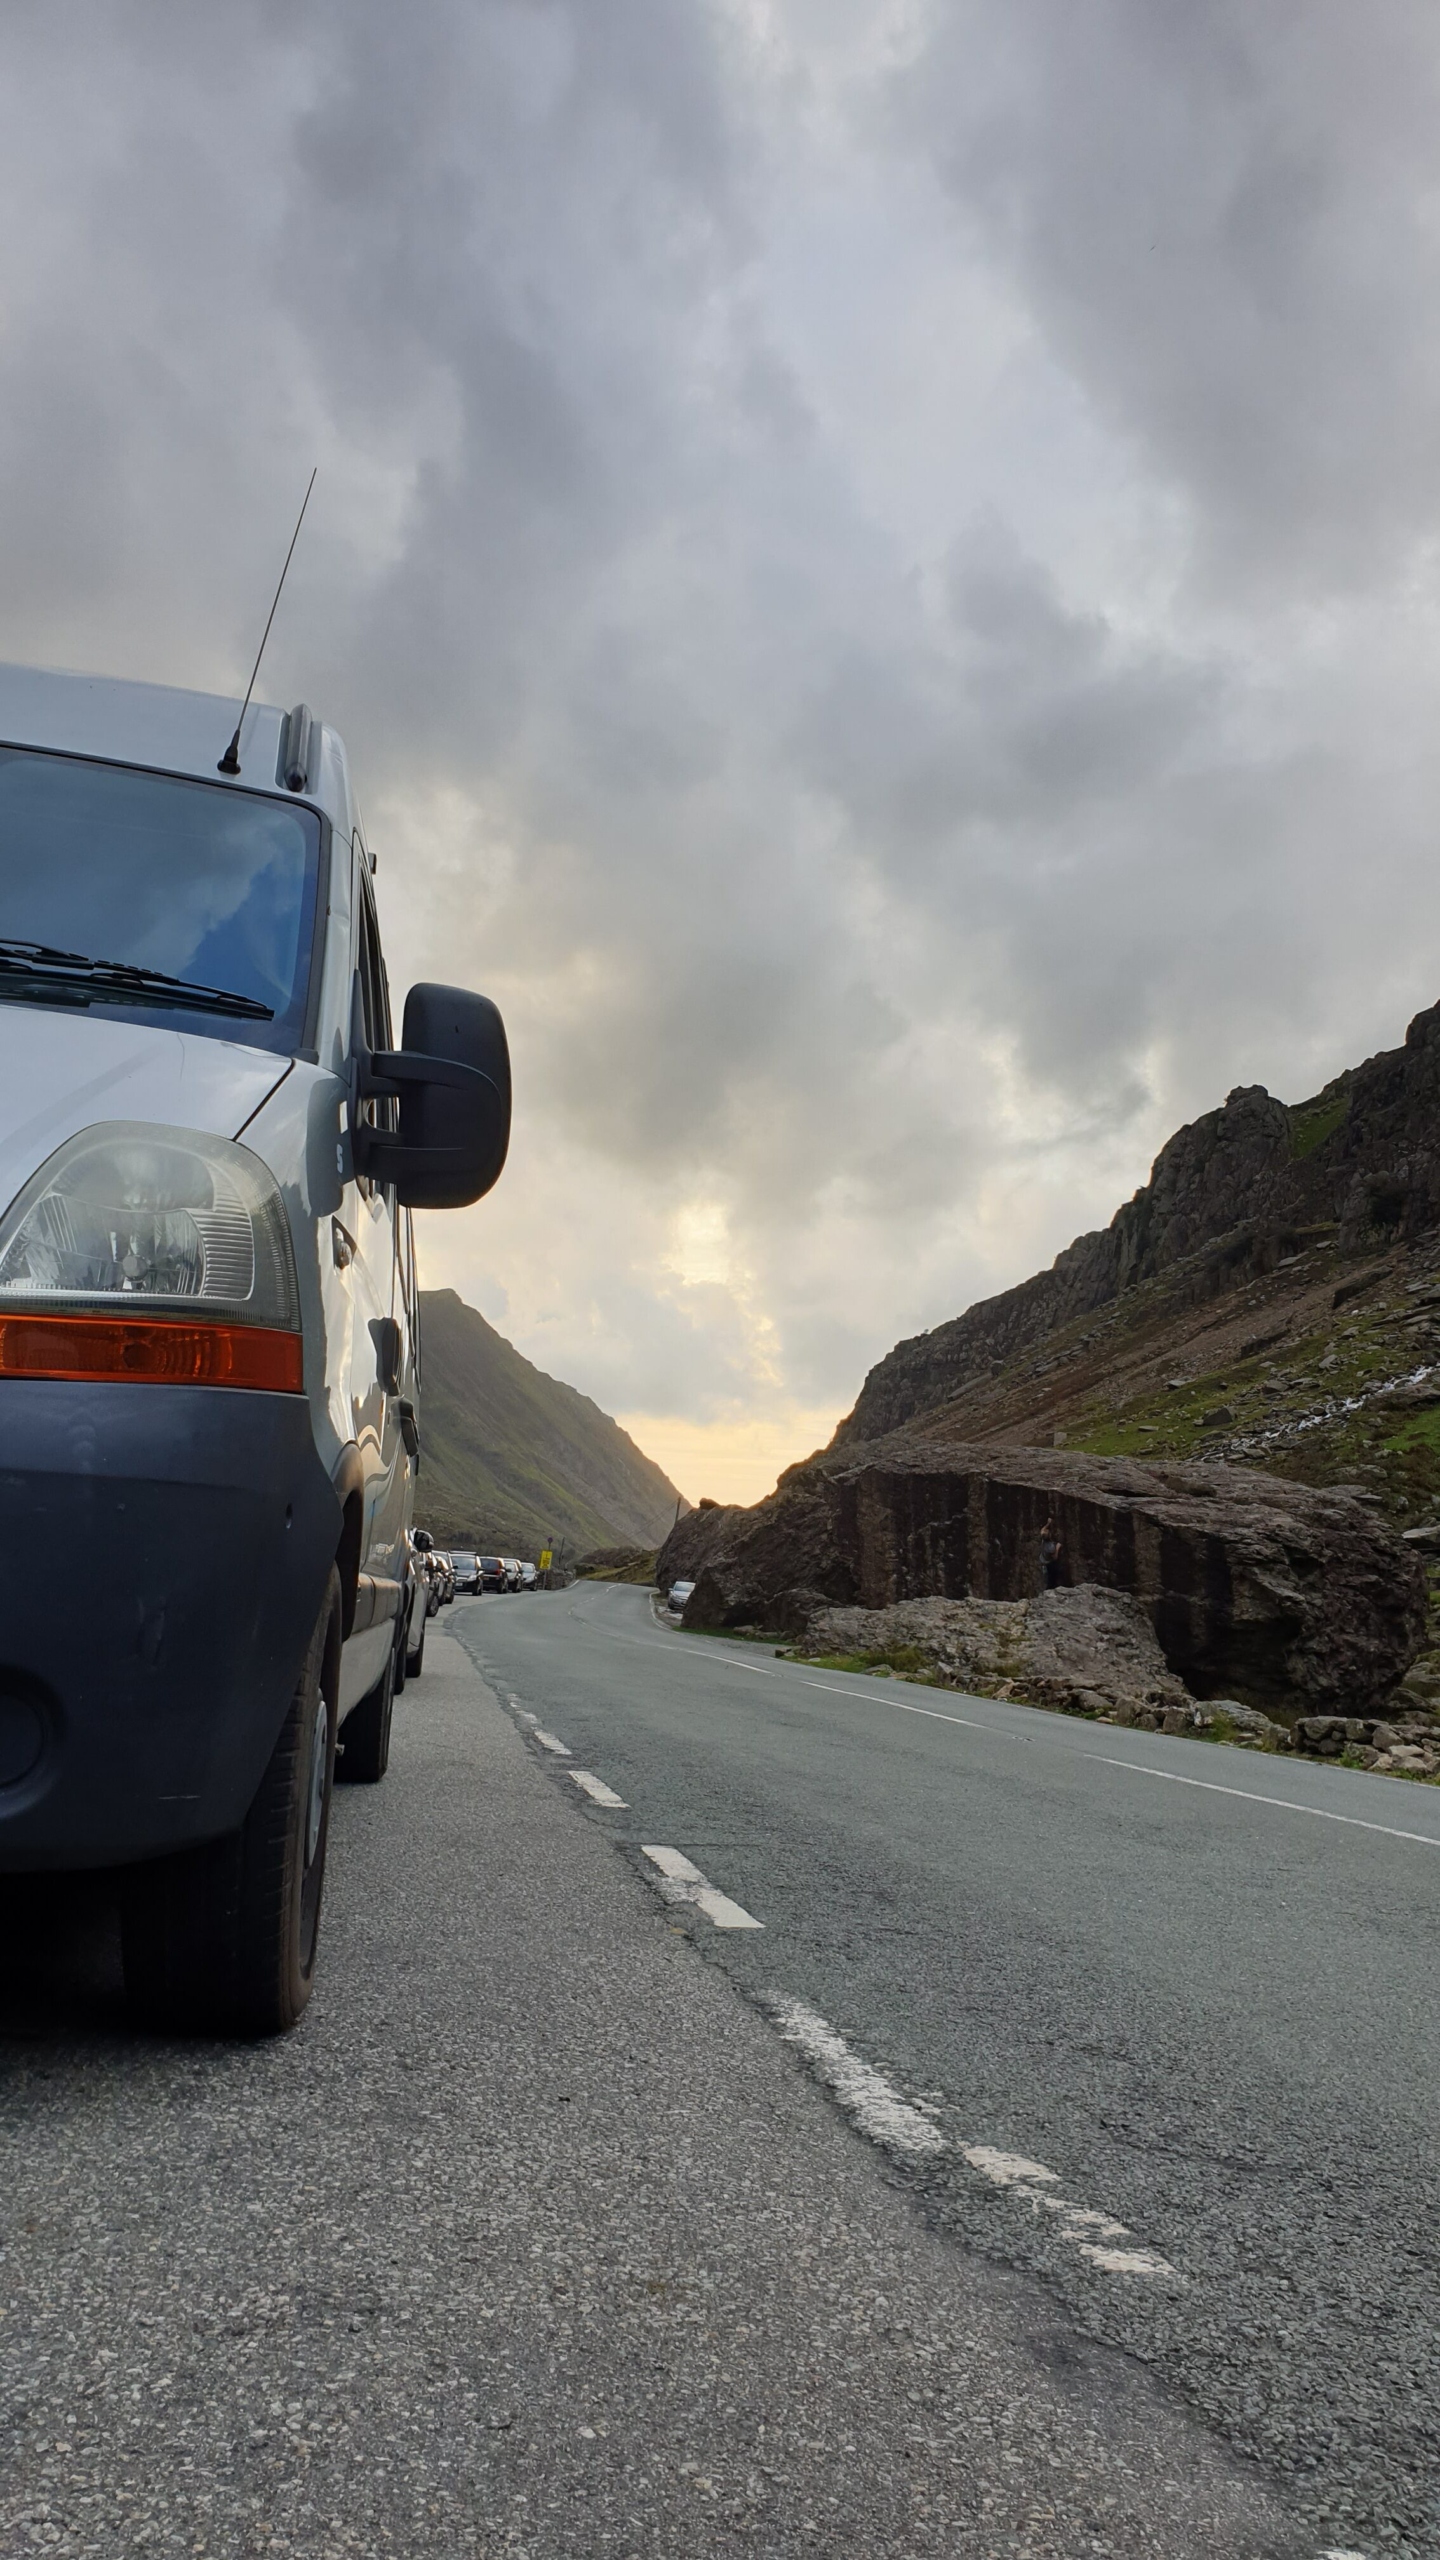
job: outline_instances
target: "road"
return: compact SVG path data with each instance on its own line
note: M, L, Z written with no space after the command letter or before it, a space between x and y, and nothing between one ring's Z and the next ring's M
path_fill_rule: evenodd
M296 2034L262 2047L144 2039L125 2023L108 1886L12 1882L1 1897L0 2030L0 2553L297 2555L297 2560L794 2554L1047 2560L1316 2560L1315 2530L1124 2355L1086 2340L1045 2282L957 2245L928 2219L893 2155L859 2136L772 2022L699 1955L700 1906L664 1904L606 1832L632 1816L589 1806L562 1763L480 1679L463 1647L432 1626L426 1674L399 1702L389 1779L337 1797L321 1985ZM705 1792L706 1734L739 1678L648 1634L642 1603L593 1595L457 1605L441 1626L528 1665L527 1685L586 1697L620 1764L621 1704L645 1689L690 1700L689 1836L736 1881ZM756 1865L745 1884L766 1909L768 1963L804 1973L802 1877L783 1912ZM666 1760L629 1707L629 1762ZM765 1836L767 1787L758 1785L743 1829Z
M767 1647L682 1634L657 1623L647 1594L586 1584L563 1596L482 1603L458 1627L559 1789L577 1796L576 1765L624 1800L619 1810L584 1801L587 1819L660 1888L645 1846L673 1850L761 1928L715 1927L693 1900L671 1912L759 2015L798 2031L822 2080L868 2064L944 2141L890 2161L934 2228L975 2256L1038 2279L1073 2339L1108 2342L1149 2368L1170 2399L1262 2468L1323 2549L1440 2554L1440 2160L1440 2039L1435 1996L1440 1879L1440 1791L1046 1716L1035 1711L779 1662ZM573 1755L567 1763L535 1742L527 1715Z

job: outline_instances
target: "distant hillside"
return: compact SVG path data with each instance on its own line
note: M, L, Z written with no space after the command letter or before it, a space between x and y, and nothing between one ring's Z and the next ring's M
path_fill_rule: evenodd
M616 1423L580 1392L537 1369L453 1291L421 1292L423 1374L421 1404L422 1466L417 1493L417 1519L443 1541L531 1557L553 1536L565 1541L571 1554L620 1545L654 1548L676 1519L677 1490Z
M1402 1045L1342 1074L1309 1102L1287 1107L1260 1087L1245 1088L1167 1141L1146 1184L1105 1229L1077 1240L1044 1272L891 1351L874 1369L832 1445L844 1451L901 1429L942 1441L1066 1447L1099 1455L1220 1459L1318 1483L1364 1483L1399 1521L1432 1515L1440 1500L1440 1006L1416 1016Z

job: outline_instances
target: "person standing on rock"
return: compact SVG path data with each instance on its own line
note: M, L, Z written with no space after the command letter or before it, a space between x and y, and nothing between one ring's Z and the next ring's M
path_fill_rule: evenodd
M1052 1518L1047 1517L1040 1532L1039 1551L1043 1588L1049 1590L1060 1586L1063 1544Z

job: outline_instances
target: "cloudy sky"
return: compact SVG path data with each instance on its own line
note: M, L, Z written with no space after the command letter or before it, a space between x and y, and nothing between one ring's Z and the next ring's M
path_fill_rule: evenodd
M0 123L0 655L238 691L311 462L321 471L261 690L309 700L346 733L376 845L392 978L464 977L504 1003L517 1067L517 1136L501 1190L475 1211L424 1223L425 1276L458 1287L532 1357L620 1414L688 1492L752 1496L824 1437L887 1346L1033 1270L1135 1188L1170 1128L1252 1080L1295 1100L1402 1030L1436 989L1440 184L1434 175L1440 24L1400 0L683 0L9 0Z

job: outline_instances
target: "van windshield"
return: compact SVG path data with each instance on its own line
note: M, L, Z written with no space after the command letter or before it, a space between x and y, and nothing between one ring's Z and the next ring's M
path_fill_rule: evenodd
M162 1021L169 1027L288 1052L303 1040L319 873L320 823L313 811L242 790L21 748L0 747L0 954L0 1000L83 1009L109 1019ZM149 972L150 983L116 977L115 971ZM226 1009L215 997L243 999Z

